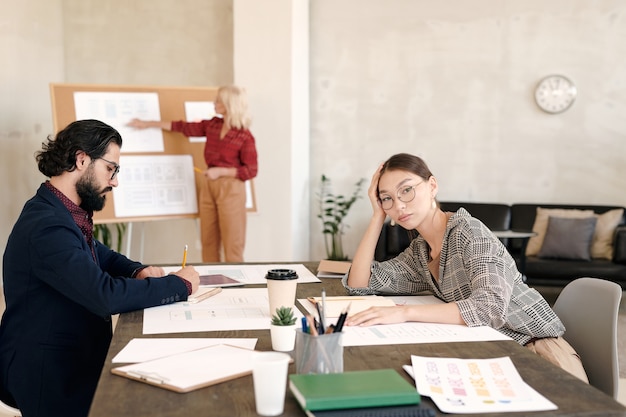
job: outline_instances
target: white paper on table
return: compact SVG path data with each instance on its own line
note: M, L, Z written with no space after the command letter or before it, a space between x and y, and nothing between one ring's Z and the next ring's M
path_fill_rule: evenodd
M366 296L329 296L325 297L324 309L326 318L338 318L343 311L349 308L348 315L352 315L374 306L396 306L395 302L387 297L372 295ZM317 309L314 303L307 299L297 299L309 314L317 316ZM322 297L314 297L318 304L322 307Z
M219 383L246 375L252 372L254 350L250 350L226 344L219 344L153 360L117 367L110 370L113 374L144 382L159 387L179 392L188 392L202 387Z
M225 288L218 294L198 303L181 302L144 309L143 334L181 333L207 331L269 329L271 321L267 288ZM295 307L296 325L300 328L302 313Z
M408 322L404 323L369 326L343 326L342 345L348 346L388 345L397 344L432 343L442 343L480 341L511 340L511 338L488 326L469 327L464 325L429 323Z
M246 284L266 284L267 281L265 277L269 269L290 269L295 271L298 275L297 283L317 283L322 282L302 264L257 264L235 265L223 265L217 264L215 265L194 265L194 268L202 275L222 274ZM174 272L181 269L180 265L172 265L163 267L166 273Z
M220 344L227 344L253 350L257 342L257 338L134 338L113 358L112 363L133 363L142 362L202 348Z
M389 345L395 344L436 343L479 341L511 340L511 338L492 328L487 326L470 327L463 325L411 322L370 326L343 326L342 345L348 346ZM396 305L431 305L445 303L432 295L416 295L414 296L378 296L370 300L379 298L389 301ZM347 305L353 299L350 309L350 314L360 311L369 304L362 296L347 296L343 297L326 297L341 300ZM306 299L298 299L306 311L316 317L317 313L314 304ZM332 324L338 316L336 307L328 303L331 308L327 309L327 320ZM353 311L352 306L356 306L358 311ZM377 304L373 301L369 301L372 305ZM359 308L359 302L363 303Z
M403 296L378 296L374 295L366 296L356 296L330 296L326 297L326 309L325 313L327 318L338 318L342 311L349 306L349 315L355 314L372 306L414 305L437 304L444 302L431 295ZM308 313L315 316L317 312L315 305L307 299L297 299ZM321 297L315 297L316 301L321 301Z
M437 358L411 355L413 374L417 390L421 395L430 397L442 412L458 414L471 413L478 414L500 412L513 412L554 410L558 407L527 384L523 380L509 357L481 359Z

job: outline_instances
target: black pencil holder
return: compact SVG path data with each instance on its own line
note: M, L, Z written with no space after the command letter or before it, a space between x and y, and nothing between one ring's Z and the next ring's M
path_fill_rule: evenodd
M300 331L302 330L296 329L295 353L296 373L301 374L307 374L314 373L318 374L331 373L339 373L343 372L343 355L342 334L341 332L325 334L316 336Z

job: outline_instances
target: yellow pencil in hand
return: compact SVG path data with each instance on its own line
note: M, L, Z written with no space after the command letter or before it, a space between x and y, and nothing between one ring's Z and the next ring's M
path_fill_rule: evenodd
M186 265L186 262L188 250L188 245L185 245L184 249L182 265L183 269Z

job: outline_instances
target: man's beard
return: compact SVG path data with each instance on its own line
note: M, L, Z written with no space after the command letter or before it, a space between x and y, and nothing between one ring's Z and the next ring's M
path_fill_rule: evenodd
M98 211L102 210L106 201L105 191L111 191L112 187L107 187L102 190L98 190L94 183L92 172L89 171L80 178L76 184L76 191L81 200L80 207L88 212Z

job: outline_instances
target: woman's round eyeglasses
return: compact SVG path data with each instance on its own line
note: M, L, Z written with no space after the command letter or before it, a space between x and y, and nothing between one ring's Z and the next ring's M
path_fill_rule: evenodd
M415 190L416 187L423 183L423 181L415 185L403 187L399 190L397 194L397 199L402 202L407 203L413 201L416 195ZM395 201L393 197L387 194L380 194L379 197L381 203L381 207L385 210L390 210L393 206Z

